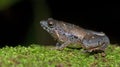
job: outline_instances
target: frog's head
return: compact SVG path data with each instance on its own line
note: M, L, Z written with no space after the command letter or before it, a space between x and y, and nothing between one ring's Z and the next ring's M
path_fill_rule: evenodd
M40 24L43 29L50 33L55 33L53 32L57 29L56 28L60 27L57 25L59 25L57 20L52 19L54 18L49 18L46 20L40 21Z

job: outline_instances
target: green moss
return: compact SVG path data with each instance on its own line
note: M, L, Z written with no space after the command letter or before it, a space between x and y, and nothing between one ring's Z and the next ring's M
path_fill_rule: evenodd
M85 53L84 54L83 49L75 49L65 48L64 50L60 51L52 49L50 49L54 47L50 46L41 46L33 44L32 45L28 47L20 46L14 47L10 47L6 46L6 47L0 49L0 67L16 67L14 66L21 67L56 67L54 66L59 67L120 67L120 47L118 46L112 45L108 46L107 50L106 51L107 56L105 58L101 57L100 57L97 59L94 58L94 56L87 53Z

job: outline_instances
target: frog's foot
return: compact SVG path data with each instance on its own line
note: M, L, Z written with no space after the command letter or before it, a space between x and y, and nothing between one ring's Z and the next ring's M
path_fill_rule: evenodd
M60 48L61 44L57 42L56 45L55 49L58 50L62 50L62 48Z
M50 48L50 50L64 50L58 47L52 47L54 48Z
M91 50L84 50L85 53L90 53L88 54L94 55L94 58L97 59L101 57L105 57L106 55L104 50L97 50L93 49Z
M51 50L56 50L56 47L52 47L52 48L49 49Z
M94 58L97 59L101 58L100 57L104 58L106 56L105 52L100 52L102 53L98 53L94 54Z
M65 48L56 47L56 50L60 50L60 51L64 49Z
M106 53L105 52L101 52L101 56L104 57L106 56Z
M58 48L62 45L61 44L57 42L56 44L56 48Z

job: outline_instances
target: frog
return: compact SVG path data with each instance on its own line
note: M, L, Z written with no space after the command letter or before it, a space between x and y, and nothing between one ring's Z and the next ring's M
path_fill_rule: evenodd
M86 52L102 51L104 52L107 47L110 43L110 41L108 37L105 33L101 32L97 32L92 30L86 29L77 25L69 23L64 21L58 20L51 18L46 19L48 20L41 20L40 23L41 27L45 30L57 41L56 45L56 49L61 50L62 50L72 44L73 45L77 45L81 46L84 50Z

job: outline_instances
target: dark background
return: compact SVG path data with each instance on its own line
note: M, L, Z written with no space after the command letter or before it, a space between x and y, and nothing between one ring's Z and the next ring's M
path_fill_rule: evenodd
M51 13L51 17L55 18L53 19L61 20L78 25L85 28L97 31L102 31L106 33L110 39L111 41L111 43L117 43L118 45L120 38L120 34L119 30L120 26L119 27L120 17L120 4L114 4L92 3L81 2L73 1L69 2L65 0L59 0L61 1L55 0L46 0L46 2L49 8ZM32 24L34 19L33 14L34 16L33 9L33 3L29 1L25 0L22 1L14 5L8 9L0 12L0 45L1 47L6 45L15 46L19 44L24 44L26 39L25 40L25 36L27 36L27 31L30 25L31 24Z
M94 30L98 31L102 31L106 33L109 37L111 41L111 43L120 43L119 41L120 39L119 33L120 34L119 30L120 26L119 27L120 17L120 4L112 4L96 3L88 3L84 2L72 1L70 2L62 0L60 1L55 1L53 0L48 2L50 6L50 7L52 10L52 15L53 17L58 19L63 20L76 24L85 28Z

